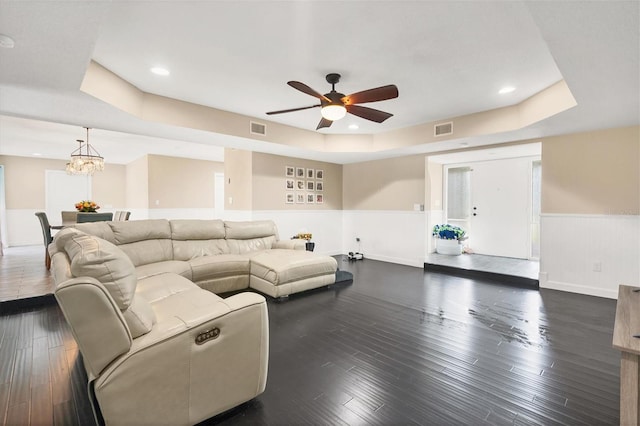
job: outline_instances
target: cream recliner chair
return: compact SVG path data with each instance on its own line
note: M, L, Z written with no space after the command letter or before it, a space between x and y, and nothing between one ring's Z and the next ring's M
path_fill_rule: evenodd
M138 280L131 260L119 248L104 240L68 227L57 234L50 248L54 278L57 284L55 295L79 347L89 379L89 392L97 419L103 418L105 424L164 424L177 425L197 423L249 400L263 392L266 384L268 357L268 320L265 299L256 293L242 293L223 299L174 273L161 273Z

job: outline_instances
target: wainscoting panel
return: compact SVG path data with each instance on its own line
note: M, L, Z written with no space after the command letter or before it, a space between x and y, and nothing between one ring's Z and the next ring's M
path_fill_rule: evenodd
M419 267L423 267L425 256L425 212L419 211L388 211L366 210L344 210L343 215L343 246L345 252L354 251L361 251L366 258ZM356 238L360 238L360 243L356 242Z
M443 210L427 210L425 217L426 222L425 231L425 237L426 241L425 248L425 259L429 253L435 253L435 240L431 234L434 225L444 223L443 220L444 214Z
M623 284L635 286L640 284L640 216L576 215L565 215L543 214L541 218L541 238L540 287L617 299L618 285Z
M43 239L42 232L39 220L35 215L35 211L44 211L44 209L40 210L30 209L6 209L6 235L2 236L4 245L8 247L43 244ZM59 225L61 222L61 218L49 218L52 225Z
M252 220L272 220L277 224L280 240L288 239L299 233L311 233L313 237L312 241L316 243L314 252L325 255L333 255L345 253L342 248L342 235L343 233L342 222L343 211L339 210L260 210L253 211Z

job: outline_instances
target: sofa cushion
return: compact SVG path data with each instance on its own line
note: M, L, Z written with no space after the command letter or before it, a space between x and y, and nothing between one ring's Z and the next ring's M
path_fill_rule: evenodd
M133 264L124 252L110 242L91 235L79 233L69 233L70 237L66 238L65 249L71 261L70 269L73 276L78 277L86 276L94 278L101 282L107 290L118 307L121 311L133 338L143 335L151 330L156 319L148 303L142 298L136 298L135 293L137 278Z
M203 316L212 316L212 309L222 309L225 313L229 308L223 304L219 305L215 302L223 301L221 297L200 288L189 280L171 273L153 275L140 280L138 294L148 300L159 322L173 321L177 318L189 327Z
M78 277L87 276L95 278L106 287L120 310L125 310L131 304L135 291L137 278L135 272L135 268L127 255L114 245L102 239L82 233L72 234L65 244L65 249L71 261L70 269L73 276Z
M278 285L302 279L306 279L318 276L334 274L337 269L337 262L333 257L327 256L318 256L310 252L297 250L296 251L275 249L262 252L251 257L251 275L258 277L275 285Z
M225 239L225 223L221 220L170 220L171 234L171 239L175 241L200 240Z
M136 267L136 273L139 278L143 278L164 273L174 273L182 276L188 279L192 279L192 272L189 263L184 261L172 260L157 262L141 265Z
M274 235L260 238L246 239L239 240L237 239L227 239L228 251L231 254L243 254L247 253L260 251L267 250L271 249L276 241L276 237Z
M173 259L186 261L198 257L216 255L229 252L225 238L225 231L224 222L220 220L170 220L172 236Z
M225 221L226 239L235 239L242 240L274 236L276 240L278 239L277 228L274 222L270 220L265 220L263 221L255 221L241 222Z
M223 239L212 239L210 240L190 240L186 241L176 240L172 241L174 259L177 260L187 261L193 259L204 256L212 256L229 253L230 251L227 241Z
M193 281L203 281L223 277L239 275L248 275L250 272L250 261L248 257L237 255L220 254L222 255L198 257L188 262L191 267Z
M108 222L101 221L99 222L91 222L75 224L73 226L77 229L87 234L92 235L110 242L116 244L115 237L111 227L109 226Z
M168 220L164 219L158 219L154 220L129 221L111 222L107 222L114 234L114 243L120 245L142 241L153 240L160 240L164 239L169 240L171 237L171 228Z

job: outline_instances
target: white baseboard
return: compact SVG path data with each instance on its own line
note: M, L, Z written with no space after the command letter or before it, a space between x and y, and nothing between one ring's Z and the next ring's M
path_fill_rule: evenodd
M582 285L551 281L546 281L544 284L540 281L540 288L550 289L593 296L613 299L617 299L618 295L618 291L608 289L591 287Z

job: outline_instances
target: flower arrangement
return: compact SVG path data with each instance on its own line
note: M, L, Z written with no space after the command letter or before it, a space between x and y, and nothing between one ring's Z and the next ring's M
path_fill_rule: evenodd
M76 208L78 212L95 212L101 207L94 202L95 201L88 200L83 200L75 204L75 208Z
M298 239L303 239L309 241L312 239L312 234L310 233L299 233L293 238Z
M432 234L435 238L449 240L455 240L462 241L467 238L466 233L463 229L457 226L446 224L436 225L433 228Z

